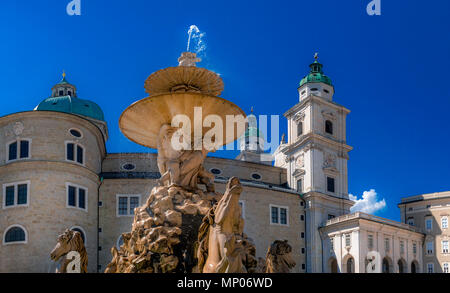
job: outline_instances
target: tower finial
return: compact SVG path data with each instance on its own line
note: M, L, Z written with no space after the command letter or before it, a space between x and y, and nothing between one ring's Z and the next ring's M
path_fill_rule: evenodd
M66 73L64 69L62 75L63 79L67 78L66 77Z
M254 107L252 105L251 110L252 115L254 111Z
M316 61L318 61L318 55L317 51L314 55L315 62Z

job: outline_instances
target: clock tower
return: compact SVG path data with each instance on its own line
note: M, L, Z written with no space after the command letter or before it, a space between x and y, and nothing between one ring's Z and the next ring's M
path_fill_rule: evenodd
M298 90L299 96L299 102L284 114L288 122L288 141L283 140L275 153L275 166L286 168L288 185L299 192L305 201L306 205L305 209L306 213L305 221L307 250L307 272L316 273L322 272L323 263L322 254L322 241L318 230L327 220L341 215L350 213L350 208L353 204L348 195L348 178L347 163L349 158L348 154L352 149L346 142L346 117L351 111L333 101L334 87L330 78L324 74L322 64L318 62L318 57L316 53L315 60L310 66L310 73L300 81Z

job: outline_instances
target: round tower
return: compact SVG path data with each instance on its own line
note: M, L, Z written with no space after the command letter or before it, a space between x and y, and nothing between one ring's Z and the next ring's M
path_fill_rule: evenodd
M100 184L101 165L106 153L107 127L102 110L97 104L77 97L76 87L68 82L64 73L62 81L52 88L52 96L44 100L32 111L22 112L0 117L0 141L5 141L0 146L0 184L2 192L0 207L0 235L1 239L0 260L0 272L52 272L56 266L50 259L50 253L56 244L57 236L67 229L79 231L84 239L89 261L88 272L97 272L98 229L97 225L98 207L98 191Z

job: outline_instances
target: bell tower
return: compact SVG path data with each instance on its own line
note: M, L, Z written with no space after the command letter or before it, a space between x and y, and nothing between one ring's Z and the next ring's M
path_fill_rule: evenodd
M349 200L348 193L347 162L349 158L348 154L352 149L346 142L346 117L351 111L333 101L334 87L330 78L323 73L323 66L319 61L316 53L314 62L310 66L310 73L300 81L298 90L299 94L299 102L284 114L288 122L288 138L287 142L283 139L275 154L275 166L286 168L288 184L292 189L296 189L306 201L306 216L307 272L315 273L322 271L322 252L322 246L319 229L328 219L349 213L353 202Z

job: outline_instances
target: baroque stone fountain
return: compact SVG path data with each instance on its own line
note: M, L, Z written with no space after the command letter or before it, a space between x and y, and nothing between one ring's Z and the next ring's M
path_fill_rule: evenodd
M179 59L179 66L166 68L153 73L145 82L145 89L150 96L133 104L124 111L119 122L120 129L126 137L138 144L158 149L158 167L161 174L159 185L152 190L145 205L136 209L131 232L123 234L124 243L119 249L112 247L113 260L107 267L106 272L144 273L197 272L247 272L256 267L255 248L243 233L243 223L238 202L242 188L237 178L230 179L225 195L215 193L214 176L203 168L204 159L209 151L234 141L243 134L244 129L239 129L231 136L224 131L213 140L214 147L206 147L203 141L204 136L212 127L203 127L203 122L197 111L201 109L201 116L214 115L225 121L227 115L246 117L245 113L233 103L219 97L224 87L221 77L214 72L195 66L200 60L195 53L185 52ZM173 119L178 115L186 115L194 124L191 133L183 132L189 143L180 149L174 146L174 137L181 128L172 126ZM194 129L200 125L201 135ZM204 185L206 189L201 189L198 185ZM201 143L198 149L199 138Z
M130 232L122 235L124 243L118 250L115 246L111 250L113 259L106 269L106 273L246 273L267 271L273 272L278 263L288 264L289 268L295 266L295 262L289 261L276 262L277 254L270 258L270 263L258 264L255 248L251 240L243 233L244 225L239 204L242 187L238 178L230 178L224 194L215 193L214 175L205 170L203 164L208 152L235 141L246 129L233 124L231 129L221 128L208 143L204 137L213 127L204 127L212 124L204 123L202 118L210 115L222 121L226 121L227 115L238 116L245 120L245 113L236 105L219 97L224 87L221 77L214 72L195 66L200 60L195 53L184 52L179 59L179 66L166 68L153 73L145 82L145 89L150 96L129 106L120 117L119 125L123 134L132 141L144 146L158 150L158 166L161 176L158 186L154 187L145 205L135 209L134 220ZM186 119L181 127L173 127L173 122L181 114L191 122L193 127L186 127ZM178 146L181 137L184 143Z

